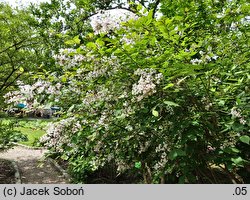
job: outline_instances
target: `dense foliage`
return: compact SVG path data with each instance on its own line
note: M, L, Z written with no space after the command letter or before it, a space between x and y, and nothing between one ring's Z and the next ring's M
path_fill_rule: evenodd
M37 55L38 53L36 48L38 44L38 40L37 36L35 32L32 28L32 24L34 23L33 18L24 10L13 9L8 5L0 2L0 35L1 39L0 44L0 86L1 102L2 100L2 94L8 91L9 87L15 85L15 81L18 80L22 76L27 78L27 72L33 70L37 67L34 62L35 59L37 59Z
M26 137L18 131L14 129L16 127L16 123L14 121L12 122L5 123L1 118L0 121L0 151L3 151L13 146L14 144L12 143L22 141L26 139Z
M20 91L7 94L6 97L11 97L10 102L16 102L15 95L24 95L21 101L29 101L30 109L34 108L33 103L38 103L42 94L43 103L60 104L66 112L58 122L51 123L42 141L50 149L52 154L68 162L71 173L77 182L84 182L89 174L110 165L116 176L133 172L142 175L144 183L216 183L229 182L240 183L247 182L247 173L249 173L250 157L249 149L250 139L250 115L249 98L250 82L249 47L250 43L249 18L250 4L243 0L221 1L181 1L163 1L160 8L162 15L159 19L155 19L155 9L147 10L143 14L116 26L116 21L111 19L87 33L73 36L69 39L67 34L65 43L53 54L58 71L46 73L46 86L36 83L29 86L23 84L20 88L33 88L24 92ZM139 3L136 8L137 13L143 13L143 6ZM46 88L61 87L55 94ZM30 96L38 98L29 99Z

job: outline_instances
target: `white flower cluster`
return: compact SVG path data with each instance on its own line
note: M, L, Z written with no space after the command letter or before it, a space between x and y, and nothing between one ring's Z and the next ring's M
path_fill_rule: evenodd
M163 144L159 144L156 148L156 150L155 148L156 153L160 153L161 154L160 159L154 166L154 169L157 171L162 170L165 166L168 161L167 152L169 152L170 149L169 148L167 144L168 143L163 142Z
M53 85L49 82L43 80L39 80L32 85L25 84L21 81L17 81L18 86L18 90L17 91L9 92L4 96L6 103L10 104L13 103L15 104L22 103L26 104L28 108L30 108L34 107L35 104L38 104L37 95L45 94L50 95L58 95L60 92L61 84L59 83L58 82L55 86Z
M104 76L111 76L115 74L118 70L121 67L118 59L116 56L112 56L108 57L105 56L101 58L97 58L90 53L86 55L86 57L85 62L91 65L91 67L90 68L86 67L87 68L79 67L76 71L76 78L77 78L81 81L84 79L88 81L90 81L99 77ZM70 65L70 66L64 68L69 68L72 66ZM65 63L65 67L66 65L68 63ZM68 58L66 59L70 59L72 58Z
M193 65L201 64L202 62L202 60L197 58L193 59L190 61Z
M239 110L234 107L231 109L231 113L232 117L237 118L239 118L240 123L244 125L245 123L246 125L246 120L244 118L241 114L240 110Z
M119 118L123 119L132 115L136 112L135 111L131 105L127 105L129 104L126 102L124 102L123 105L123 109L120 111L122 111L120 115L116 117ZM131 131L131 126L129 125L128 124L125 128L130 131Z
M143 144L143 143L140 144L140 148L138 152L140 154L147 151L150 146L150 143L151 142L147 141ZM143 133L142 132L142 134L143 134Z
M12 91L14 92L9 92L4 95L5 101L7 104L16 103L20 103L25 101L25 97L18 91Z
M95 19L92 24L95 34L99 34L104 32L105 33L119 26L119 23L117 22L112 21L107 18L107 16L104 17L106 18L100 19L101 17Z
M140 76L138 83L133 84L132 91L132 95L138 96L137 97L137 101L140 101L145 98L152 95L152 94L156 93L156 85L160 83L163 77L164 76L160 73L158 73L153 69L137 69L134 73L135 75Z
M96 103L98 101L103 101L101 100L105 101L106 99L106 101L110 99L109 93L110 95L110 93L107 88L103 88L96 92L91 90L89 90L86 94L85 98L83 100L83 104L86 106L91 106L91 104Z
M109 113L107 111L103 111L101 115L97 121L96 122L90 121L89 121L85 123L87 124L97 131L98 133L98 129L101 127L104 127L106 131L107 130L108 130L110 124L109 123Z
M131 46L135 44L135 39L128 35L124 35L121 39L120 42L123 44L131 45Z
M77 53L75 49L67 48L69 49L60 49L60 53L53 56L56 61L57 64L61 66L63 66L67 69L69 69L73 67L81 65L81 64L85 59L86 61L86 57L82 55Z
M211 49L207 49L210 50L206 53L202 51L199 52L199 53L201 57L200 59L196 58L191 60L191 62L190 60L191 64L196 65L203 63L207 63L212 61L213 60L217 60L219 56L218 56L215 54L211 52Z
M120 173L125 171L130 168L130 166L126 164L123 160L116 160L117 167L117 171L120 172Z
M86 80L91 80L99 77L106 74L108 69L107 67L103 67L103 68L96 67L96 69L94 69L94 70L90 72L85 76Z
M63 119L57 122L50 123L48 124L46 134L40 138L40 142L42 142L45 146L50 147L55 147L58 152L62 151L63 150L59 147L63 144L67 144L68 146L72 146L68 140L68 139L64 133L66 132L64 131L69 131L69 132L74 134L83 129L80 121L76 120L76 118L74 117L68 117L70 118Z
M100 13L93 17L92 16L91 24L95 34L106 33L110 31L111 30L118 29L121 27L121 23L129 20L130 19L137 19L136 15L130 12L124 12L124 10L120 10L118 8L114 14L112 11L100 11ZM119 14L117 14L118 12L119 10Z

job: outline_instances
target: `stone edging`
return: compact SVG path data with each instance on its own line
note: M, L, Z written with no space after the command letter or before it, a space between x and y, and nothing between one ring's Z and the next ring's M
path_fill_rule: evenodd
M66 171L66 170L63 169L56 161L51 158L47 158L48 161L53 165L56 170L60 172L67 181L71 182L71 180L72 180L70 176Z
M13 168L14 166L15 172L15 184L21 184L21 177L18 166L17 165L15 161L14 160L10 160L12 164Z
M68 182L71 182L71 178L70 175L66 172L67 171L63 169L56 161L51 158L47 158L47 160L51 163L49 164L53 165L56 170L59 171Z
M70 175L54 160L50 158L46 158L52 166L53 167L62 174L62 175L70 184L71 180L72 180ZM10 160L16 172L15 173L16 184L21 184L21 178L19 170L17 165L15 161L14 160ZM12 142L14 143L13 144L27 149L38 150L45 150L48 148L40 147L32 147L25 145L17 143Z
M40 150L45 150L48 148L42 147L33 147L21 144L13 142L14 145L22 147L27 149Z

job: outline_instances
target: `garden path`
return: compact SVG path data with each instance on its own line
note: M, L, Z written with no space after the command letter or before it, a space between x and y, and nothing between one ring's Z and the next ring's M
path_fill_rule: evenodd
M7 151L3 152L0 153L0 158L6 159L13 160L16 162L20 172L21 178L21 182L24 184L60 184L67 183L66 179L55 170L48 161L43 159L44 154L46 153L46 149L28 149L24 147L20 146L16 146Z

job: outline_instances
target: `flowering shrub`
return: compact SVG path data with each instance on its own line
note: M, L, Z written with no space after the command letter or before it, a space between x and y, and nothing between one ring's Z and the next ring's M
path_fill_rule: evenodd
M61 83L57 83L56 85L52 85L51 82L46 81L42 80L37 80L34 84L30 85L29 84L25 84L21 81L17 81L18 86L19 90L14 91L6 93L4 96L5 100L6 98L6 103L10 104L15 105L22 103L26 105L28 110L33 110L45 105L40 102L49 102L49 100L45 98L50 98L54 99L53 97L60 94Z
M239 23L244 18L247 12L238 18L231 17L231 12L225 13L223 18L218 17L218 13L225 7L236 10L231 1L224 5L213 5L206 1L206 6L201 9L201 4L192 1L190 5L185 4L177 6L176 14L167 13L157 20L152 17L152 10L147 15L127 22L118 29L114 30L114 34L90 34L90 42L74 50L62 50L55 58L62 70L56 79L62 86L56 97L59 101L68 105L68 110L60 121L50 124L47 133L41 141L60 157L69 162L69 167L74 177L81 183L89 172L95 171L110 163L114 163L117 176L123 172L135 170L142 175L145 183L220 183L212 166L218 166L232 182L246 182L245 177L239 178L237 172L241 169L246 169L249 164L249 154L244 146L250 144L249 129L250 124L249 113L249 68L247 56L248 52L246 35L249 28L249 23ZM232 21L237 24L238 30L231 30ZM217 31L218 26L224 27ZM201 21L205 15L206 20Z
M112 14L112 12L110 11L101 11L96 15L92 17L91 24L93 28L95 34L106 33L107 33L116 29L118 29L121 27L121 23L125 21L127 21L131 19L135 19L138 17L133 13L128 11L126 12L122 9L116 9L116 12Z
M160 84L160 82L163 77L163 76L161 73L155 74L156 71L152 69L138 69L133 73L136 75L140 76L140 78L137 84L133 84L132 91L132 95L138 96L137 97L137 101L140 101L144 98L148 96L150 96L157 92L156 89L156 84Z

